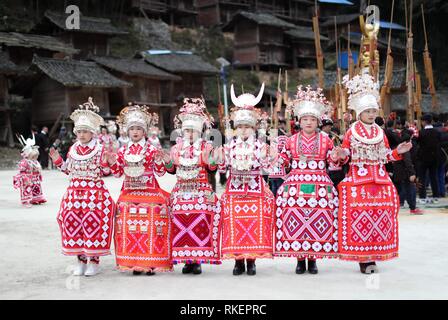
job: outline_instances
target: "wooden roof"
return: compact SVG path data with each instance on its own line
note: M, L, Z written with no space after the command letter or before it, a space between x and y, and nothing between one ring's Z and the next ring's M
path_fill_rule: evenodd
M72 32L78 32L98 34L113 35L121 35L128 34L128 32L122 30L112 25L110 19L94 17L85 16L81 15L80 20L80 29L66 29L66 21L67 15L48 10L44 14L49 21L58 27L64 30Z
M69 44L65 43L54 37L41 35L31 34L27 34L11 32L10 33L4 32L0 32L0 44L4 44L5 46L18 47L23 47L44 49L57 52L62 52L68 54L74 54L80 51L76 49Z
M398 94L392 95L391 100L391 107L392 111L401 110L407 110L408 104L408 98L407 94L403 93L404 94ZM438 113L448 113L448 92L444 91L441 91L436 93L438 104ZM432 105L432 96L429 94L422 94L422 100L421 107L423 113L429 113L433 112Z
M263 25L285 29L290 29L295 27L295 25L286 21L282 20L271 14L263 13L257 13L244 11L240 11L233 15L230 21L223 27L223 31L232 31L235 24L239 19L246 19L251 21L259 25Z
M10 60L7 53L2 51L0 51L0 74L4 74L8 75L20 73L22 69Z
M86 86L91 87L102 87L106 88L123 87L128 87L133 85L115 77L94 62L82 61L76 60L60 59L42 58L35 55L32 62L35 67L52 79L68 87L82 87Z
M353 21L356 20L358 21L360 14L358 13L354 13L352 14L348 14L336 15L336 23L337 25L344 24L348 24ZM334 27L334 18L333 16L329 18L328 18L324 21L321 23L321 27Z
M296 26L294 29L291 29L287 31L285 31L285 34L295 39L314 40L314 33L312 28ZM321 34L319 38L323 41L327 41L330 39L329 38Z
M172 74L162 70L148 63L143 59L139 58L127 59L118 58L114 57L98 56L89 57L99 64L110 69L129 75L134 75L149 78L164 80L180 81L181 77Z
M406 71L404 67L400 69L394 69L392 78L390 86L393 89L398 89L402 88L406 85L405 80L406 82ZM328 89L335 85L337 78L336 71L324 71L324 87ZM383 84L384 78L384 68L380 68L379 78L380 86L384 85ZM343 69L342 73L342 77L347 73ZM317 78L315 84L317 86Z
M150 64L167 71L173 73L194 73L206 75L213 75L219 73L219 70L209 63L205 61L199 56L193 54L179 53L173 51L163 54L151 54L144 52L141 54L145 59Z

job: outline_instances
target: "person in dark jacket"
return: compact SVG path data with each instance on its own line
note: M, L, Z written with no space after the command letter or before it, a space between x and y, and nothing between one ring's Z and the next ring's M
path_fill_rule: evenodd
M421 203L424 204L433 202L437 204L439 196L439 189L438 185L437 172L440 156L440 143L441 139L440 132L433 127L432 122L432 117L430 114L426 114L421 117L422 123L422 128L417 139L419 146L418 155L417 153L419 163L418 168L418 174L421 185L419 189L419 194ZM426 185L428 170L429 172L429 176L433 197L433 199L427 198Z
M38 160L42 167L42 169L46 169L48 168L49 158L49 154L50 142L48 134L49 129L47 128L49 127L43 126L41 132L37 134L38 139L36 140L37 144L39 147L39 155Z
M411 152L407 152L402 155L402 160L397 161L393 162L393 181L397 188L399 193L400 203L403 207L406 200L410 209L410 213L416 215L424 214L422 210L416 207L416 172L412 161ZM401 137L400 142L410 141L412 134L406 130L402 130L400 137Z
M441 146L439 156L437 174L439 193L439 197L445 197L446 191L445 185L446 167L447 162L448 140L448 127L444 126L441 122L440 125L434 125L434 128L440 132L441 142Z

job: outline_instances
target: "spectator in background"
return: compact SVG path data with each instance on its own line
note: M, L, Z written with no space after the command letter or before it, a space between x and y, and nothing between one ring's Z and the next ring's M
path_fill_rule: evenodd
M127 145L129 141L129 137L128 137L126 132L124 130L120 130L119 133L120 135L118 139L119 147L120 148L125 145Z
M381 117L379 116L375 118L375 123L379 126L384 130L385 129L384 126L384 119Z
M49 155L50 139L49 141L48 131L49 131L48 127L44 126L41 131L41 132L37 134L36 144L39 146L39 155L38 160L41 165L42 169L47 169L48 167Z
M396 161L392 163L393 169L393 181L397 188L399 193L400 203L403 207L406 200L410 209L410 213L414 215L419 215L424 214L422 210L416 207L416 172L413 164L412 159L411 151L402 154L402 160ZM400 143L402 142L411 141L412 133L406 131L402 131Z
M439 155L437 173L438 186L439 190L439 197L445 197L446 191L445 185L446 167L447 162L448 142L448 128L443 126L442 121L436 126L435 124L434 127L435 129L440 132L441 143Z
M67 131L65 127L61 127L59 132L58 137L53 144L53 146L59 153L64 160L66 160L66 157L71 145L74 143L76 138L70 133L72 132L67 132Z
M430 114L426 114L421 117L422 124L422 128L417 139L419 146L417 157L418 159L418 172L419 180L421 184L419 189L420 203L424 204L433 202L438 204L439 192L437 173L441 150L440 143L441 139L440 132L433 127L432 122L433 118ZM433 199L429 198L427 200L426 183L428 170L429 172L429 176L433 197Z

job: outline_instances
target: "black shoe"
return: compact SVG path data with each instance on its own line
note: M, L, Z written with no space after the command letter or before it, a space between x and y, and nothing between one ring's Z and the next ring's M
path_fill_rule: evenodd
M316 260L312 260L308 259L308 272L312 274L317 274L318 272L318 270Z
M142 271L138 271L134 270L133 273L133 275L141 275L142 273Z
M306 261L304 260L298 260L295 272L297 273L295 274L304 274L306 270Z
M154 270L149 270L151 271L146 272L146 275L151 276L155 275L155 274Z
M245 268L244 259L239 259L241 260L235 260L235 265L233 271L233 275L240 275L244 273L245 272Z
M186 265L182 268L182 272L183 274L187 274L192 273L194 264L184 264Z
M197 263L193 264L193 266L192 273L196 275L199 274L201 274L202 273L201 264Z
M362 273L366 274L377 273L378 271L378 270L375 262L370 262L366 263L359 263L360 267L361 274Z
M256 273L256 269L255 260L249 259L246 260L247 264L247 274L250 275L255 275Z

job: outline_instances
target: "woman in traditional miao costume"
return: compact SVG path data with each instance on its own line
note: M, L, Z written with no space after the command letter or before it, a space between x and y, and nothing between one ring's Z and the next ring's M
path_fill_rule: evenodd
M144 272L148 275L152 275L156 272L172 271L171 246L171 220L169 216L169 194L160 188L156 176L162 176L166 172L163 160L163 154L146 139L152 119L145 106L131 105L122 110L117 121L130 138L128 144L120 148L117 155L108 153L107 157L112 173L117 177L125 176L120 196L117 202L114 237L115 241L115 251L117 268L122 271L133 271L134 276Z
M338 226L337 222L338 208L337 192L326 171L328 163L339 162L337 151L343 151L334 149L332 140L324 133L317 130L323 116L331 113L331 105L325 98L320 88L313 91L309 85L304 91L299 85L296 97L288 107L292 109L300 124L300 131L289 138L279 141L279 162L290 171L284 184L278 189L276 203L275 256L282 257L297 257L296 274L304 274L308 266L308 272L312 274L318 274L316 259L337 257L338 247Z
M70 256L77 256L78 263L72 274L77 275L93 276L98 273L99 256L109 255L112 237L114 210L114 202L102 179L103 174L109 174L110 170L104 156L104 148L100 141L95 137L103 121L102 117L97 114L99 108L93 104L92 97L88 102L82 105L69 116L74 122L74 132L77 136L77 140L69 151L65 162L54 148L50 148L50 155L55 165L70 177L70 184L63 197L57 217L62 237L62 254ZM87 265L88 257L90 261Z
M201 264L205 263L214 264L220 264L220 210L218 199L207 178L209 172L217 171L217 166L213 158L212 145L200 137L205 127L210 127L212 120L206 112L206 108L204 100L200 98L186 98L180 110L180 114L176 116L175 121L176 128L181 127L181 137L177 138L177 143L171 149L170 156L164 156L166 169L169 173L176 174L177 182L172 191L170 201L171 214L172 218L173 258L174 263L186 263L181 272L185 274L191 273L196 274L202 273Z
M256 275L255 259L260 258L272 258L273 251L272 240L274 207L275 199L263 177L270 165L269 148L267 144L257 139L256 134L257 123L260 119L260 111L254 107L261 100L264 88L263 84L257 97L250 94L243 94L236 98L232 84L231 91L231 97L235 108L232 112L231 117L237 134L220 150L221 156L219 168L221 172L230 171L225 191L220 200L221 204L223 224L222 243L222 253L223 259L235 259L234 275L240 275L246 271L245 259L247 263L247 275Z
M43 195L41 183L42 183L42 168L38 160L39 153L38 149L39 147L35 145L35 138L33 134L33 139L29 138L25 140L22 135L18 138L23 147L21 154L23 159L19 162L19 173L13 177L13 187L20 190L21 202L25 207L29 208L34 204L41 204L47 202Z
M400 205L397 191L391 180L385 167L386 162L402 159L400 155L410 150L412 146L410 142L401 143L395 150L391 150L384 132L374 121L378 114L379 103L378 83L368 74L354 76L350 81L345 76L344 81L349 93L348 107L356 112L357 120L346 132L342 146L346 155L350 157L349 171L345 179L338 185L340 206L339 211L339 247L340 259L360 262L361 273L372 273L377 271L375 261L389 260L398 256L398 213Z

